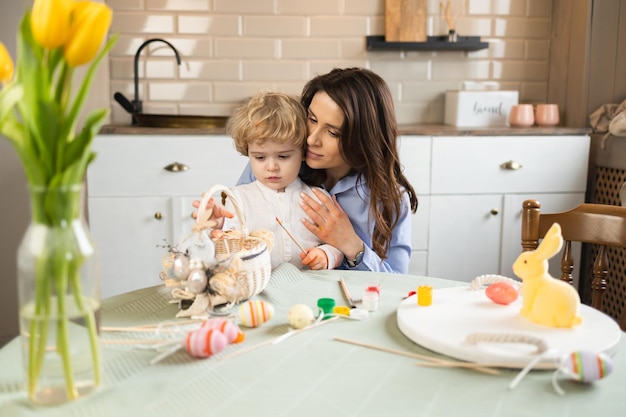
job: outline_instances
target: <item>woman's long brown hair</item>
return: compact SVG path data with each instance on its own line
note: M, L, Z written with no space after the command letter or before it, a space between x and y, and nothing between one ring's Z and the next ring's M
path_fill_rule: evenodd
M329 96L343 111L345 118L341 131L339 150L344 159L358 176L358 181L364 180L370 191L369 212L375 223L372 239L374 251L383 259L387 258L393 231L400 217L402 208L402 193L408 193L412 213L417 210L418 201L414 189L402 172L397 145L397 124L392 96L388 87L384 80L372 71L362 68L348 68L346 69L335 69L326 74L315 77L304 86L301 101L307 110L315 94L321 91L326 92ZM318 185L324 182L324 170L316 170Z

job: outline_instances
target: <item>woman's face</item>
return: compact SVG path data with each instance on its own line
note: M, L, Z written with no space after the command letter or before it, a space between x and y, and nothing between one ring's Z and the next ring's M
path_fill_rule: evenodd
M339 149L339 143L341 139L341 128L344 122L344 115L342 111L335 101L333 101L327 93L320 91L315 94L308 108L308 134L307 143L306 162L309 167L316 169L326 169L327 175L336 179L343 178L350 170L350 168L341 155Z

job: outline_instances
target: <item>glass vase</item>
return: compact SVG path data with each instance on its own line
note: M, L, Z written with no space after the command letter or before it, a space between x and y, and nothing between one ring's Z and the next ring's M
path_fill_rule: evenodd
M95 390L100 382L99 312L100 308L97 255L90 232L84 220L82 192L82 184L58 187L30 187L31 221L18 249L18 283L20 331L26 390L30 400L35 403L45 405L57 404L77 399Z

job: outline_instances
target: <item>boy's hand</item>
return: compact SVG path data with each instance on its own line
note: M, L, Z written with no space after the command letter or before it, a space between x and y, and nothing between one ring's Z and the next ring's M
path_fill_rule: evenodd
M235 216L230 211L226 210L226 208L220 204L216 203L214 199L210 198L205 209L208 210L213 209L212 216L207 220L213 220L218 224L214 227L217 229L222 229L224 222L224 218L232 218ZM192 206L197 209L200 204L200 200L195 200L192 202ZM197 210L192 213L192 217L195 219L197 218L198 214Z
M312 270L319 270L328 268L328 260L326 254L322 249L318 248L309 248L306 253L300 253L303 265L308 266Z

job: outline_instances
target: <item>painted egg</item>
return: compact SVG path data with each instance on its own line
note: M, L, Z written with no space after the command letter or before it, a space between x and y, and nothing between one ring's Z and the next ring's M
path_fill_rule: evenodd
M188 275L190 270L189 265L189 258L186 256L181 254L177 254L174 259L172 269L172 274L175 278L180 279L184 279Z
M220 352L228 345L228 341L225 335L217 329L213 329L202 327L189 333L188 334L185 343L185 348L192 356L200 358L205 358Z
M274 313L274 309L272 305L262 300L250 300L240 305L238 311L238 316L242 324L247 327L257 327L271 319Z
M514 301L518 298L519 290L512 284L504 281L491 284L486 288L485 292L488 298L494 302L498 304L507 305Z
M237 325L230 320L223 318L211 318L203 323L202 326L203 328L212 329L216 329L223 333L226 336L228 343L239 343L245 339L245 335L240 329Z
M603 353L588 351L576 351L564 356L561 360L559 370L570 377L572 379L580 382L589 383L599 380L609 375L613 370L613 363L611 358L607 355Z
M189 272L189 258L181 253L177 253L169 252L163 256L161 260L161 264L167 278L184 279Z
M312 310L308 305L302 304L297 304L290 309L288 313L288 319L289 323L292 327L296 329L300 329L305 327L311 324L315 319L314 314Z
M195 294L198 294L205 291L208 282L208 278L205 270L201 269L194 269L190 271L186 281L186 286L188 290Z

